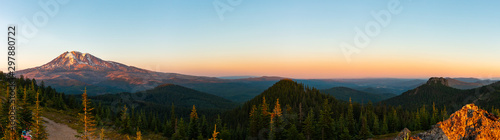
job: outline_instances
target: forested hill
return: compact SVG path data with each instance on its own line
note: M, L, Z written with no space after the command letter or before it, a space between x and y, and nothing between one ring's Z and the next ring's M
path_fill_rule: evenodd
M232 121L230 124L235 124L239 123L242 125L248 125L242 122L248 122L248 116L253 106L255 106L262 110L261 103L267 103L267 109L273 108L278 98L281 105L286 108L288 106L292 108L295 112L299 113L302 111L303 115L312 108L318 111L325 100L329 100L329 102L338 102L335 98L329 95L323 94L318 90L314 88L310 88L298 83L288 79L284 79L276 83L257 96L243 104L242 106L226 113L228 119ZM302 109L300 112L300 108Z
M253 99L247 102L241 107L225 113L223 119L228 123L230 128L236 131L231 132L239 139L250 139L254 138L277 139L297 138L298 139L320 139L324 138L343 139L365 139L378 134L384 134L397 131L408 124L402 124L398 121L409 121L398 115L404 110L382 105L374 106L370 103L363 106L358 103L353 103L340 101L329 95L325 94L314 88L310 88L301 84L287 79L278 82ZM387 123L391 121L396 123Z
M113 107L126 105L132 107L136 110L141 110L147 112L152 112L157 113L161 117L169 116L171 115L170 111L173 105L181 117L188 117L189 113L194 105L198 109L198 113L213 117L225 111L235 108L238 104L226 99L210 94L202 92L181 86L172 84L163 84L152 89L134 93L130 93L108 94L89 97L91 99L95 102L98 102L105 106L111 106Z
M424 84L414 89L405 92L398 96L383 101L383 103L386 103L390 105L398 106L402 106L403 108L416 109L420 107L424 104L428 105L432 105L434 102L438 106L449 105L450 100L451 101L459 95L460 95L465 91L458 89L456 89L440 83L435 84Z
M101 101L114 101L118 100L122 98L122 96L130 97L130 100L134 101L139 103L144 102L157 104L170 106L170 105L174 104L179 107L185 107L190 108L194 105L198 108L202 109L211 108L230 109L235 108L237 104L229 100L210 94L202 92L192 89L177 85L171 84L165 84L157 86L153 89L132 93L108 94L91 97L93 99ZM134 94L133 97L129 95Z
M10 79L7 73L0 72L0 139L11 139L20 138L20 134L22 130L31 129L32 131L33 139L40 139L42 140L47 139L48 133L45 131L44 122L42 118L46 109L66 110L70 110L81 107L76 99L71 96L67 96L63 93L58 92L50 86L45 86L43 80L39 86L35 79L26 78L22 75L18 78ZM15 87L17 99L15 103L16 109L16 119L17 125L14 136L10 135L4 132L9 132L9 125L10 121L9 114L11 107L11 100L8 100L9 95L8 82L10 80L14 80L16 84Z
M288 105L293 108L297 108L301 105L304 110L309 110L309 108L315 108L319 109L325 99L329 100L329 102L338 102L334 97L322 93L318 90L293 81L288 79L284 79L276 83L272 86L251 100L245 103L242 107L244 109L248 109L249 112L253 104L254 105L263 103L264 99L268 102L270 107L274 106L277 99L280 99L280 104L284 105L284 106Z
M383 101L381 102L385 103L389 105L400 106L407 109L414 110L425 104L426 105L432 105L433 103L437 106L446 106L453 111L460 109L464 105L471 103L474 103L483 107L492 107L496 104L497 106L500 102L500 81L492 84L477 88L465 90L456 89L449 86L447 79L443 78L431 78L427 83L420 86L414 89L408 91L398 96Z
M361 91L346 87L335 87L333 88L321 90L321 92L331 95L340 100L347 101L351 98L353 102L364 103L368 103L369 101L373 102L377 102L396 96L395 94L388 93L384 93L378 94Z

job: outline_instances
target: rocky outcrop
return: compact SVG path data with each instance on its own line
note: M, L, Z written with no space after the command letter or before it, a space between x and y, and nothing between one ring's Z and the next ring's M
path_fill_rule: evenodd
M425 132L417 134L415 136L423 140L449 140L445 133L443 131L438 125L434 125L431 130L429 130Z
M439 126L443 131L448 138L453 139L500 139L500 122L496 121L498 117L491 114L486 111L479 108L473 104L468 104L458 111L452 114L448 120L438 123Z
M497 116L489 113L486 111L479 108L473 104L467 104L459 110L452 114L449 119L438 123L434 125L432 129L425 132L413 135L423 140L460 140L464 139L469 140L496 140L500 139L500 123Z
M444 86L449 86L448 80L442 77L431 77L427 82L426 84L430 85L439 84L446 85Z
M411 131L409 129L405 128L396 136L397 137L393 139L396 140L421 140L420 138L415 136L411 136Z

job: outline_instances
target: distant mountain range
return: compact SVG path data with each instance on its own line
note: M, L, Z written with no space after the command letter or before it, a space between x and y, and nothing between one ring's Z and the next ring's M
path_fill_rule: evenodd
M182 86L218 96L238 102L243 102L251 99L259 94L280 80L287 77L267 76L260 77L248 76L212 77L184 75L185 74L157 72L126 65L121 63L111 61L103 60L88 53L83 53L76 51L72 51L63 53L51 61L41 66L18 71L16 75L22 75L28 78L35 78L39 83L43 80L45 85L53 87L59 91L68 94L81 94L83 88L87 87L89 95L99 95L107 93L133 92L142 91L155 88L156 86L168 83ZM415 88L425 83L425 79L407 79L385 78L372 78L370 79L293 79L297 82L318 89L330 89L336 87L344 87L363 92L374 94L394 94L398 95L404 92ZM456 88L465 89L479 87L494 82L471 78L459 78L455 79L449 79L449 85ZM374 97L373 102L381 98Z
M347 101L350 99L354 102L363 103L367 103L370 101L373 103L381 101L392 97L397 96L397 95L390 93L380 93L380 94L365 92L366 91L361 91L345 87L335 87L329 89L321 90L321 92L331 95L337 99Z

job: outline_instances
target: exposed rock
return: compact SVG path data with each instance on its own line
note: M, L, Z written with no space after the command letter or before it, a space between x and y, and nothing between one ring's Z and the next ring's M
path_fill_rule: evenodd
M416 136L424 140L445 140L449 139L453 140L464 139L468 140L471 139L492 140L496 140L500 139L500 122L497 121L498 117L483 110L479 108L473 104L467 104L461 109L452 114L449 119L438 123L429 131L417 134Z
M444 86L449 86L448 80L442 77L431 77L427 82L426 84L430 85L439 84L446 85Z
M439 124L438 125L434 125L431 129L426 132L421 132L423 133L416 134L416 136L423 140L448 140L448 138L440 127L438 126Z
M415 136L411 136L411 131L409 129L405 128L397 135L398 136L393 139L396 140L421 140L421 139Z

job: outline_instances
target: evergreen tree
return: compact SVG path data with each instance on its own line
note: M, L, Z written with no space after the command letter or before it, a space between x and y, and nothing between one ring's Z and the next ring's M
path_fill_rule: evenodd
M299 107L298 122L299 120L297 127L299 130L300 131L302 131L302 127L304 118L304 112L302 110L302 103L299 103Z
M219 136L221 140L230 140L231 138L231 134L229 129L228 129L225 125L221 131Z
M398 132L400 128L399 129L400 125L399 127L400 122L399 124L399 119L397 114L396 109L393 109L391 117L392 118L390 122L391 122L390 125L391 130L392 128L392 132Z
M291 124L291 126L286 130L287 136L287 140L305 140L305 138L303 134L301 132L299 135L299 133L295 125L296 124Z
M344 117L344 114L341 114L339 119L338 122L338 127L337 127L340 132L339 133L339 138L343 140L350 140L351 138L351 137L350 133L348 129L350 127L346 126L346 125Z
M437 123L439 118L439 113L438 115L439 111L435 106L435 104L433 101L432 109L432 113L431 120L430 124L433 125Z
M202 115L201 125L200 130L200 136L201 134L203 138L209 137L210 133L208 123L205 116L206 115Z
M279 99L277 99L275 106L271 115L270 122L270 126L269 139L271 140L278 139L276 140L284 139L283 132L284 128L282 112L281 107L279 101Z
M152 131L156 133L158 132L158 123L159 125L158 121L159 122L157 117L156 113L152 115L151 116L150 130L154 130Z
M33 114L30 108L30 106L27 95L26 88L25 86L24 88L24 95L22 97L22 101L20 103L21 108L19 108L21 118L20 119L21 123L20 124L21 128L25 129L29 129L28 127L31 125L34 120L32 114ZM22 87L21 88L22 90Z
M422 127L423 125L422 129L426 129L430 128L429 121L429 116L427 111L426 110L425 103L420 110L420 117Z
M81 138L85 140L93 139L92 138L93 133L94 135L95 127L95 122L94 117L91 112L92 112L93 108L90 105L90 99L87 98L86 87L82 96L82 101L83 109L83 113L79 113L80 119L80 120L83 124L83 134L81 134Z
M386 116L387 115L383 115L383 119L382 123L381 130L380 129L381 134L387 134L388 132L388 124Z
M356 124L354 118L353 107L352 102L350 97L349 100L349 105L348 107L346 119L347 119L347 126L349 131L351 135L355 135L356 129Z
M193 105L192 111L190 115L190 120L188 130L188 139L193 139L197 138L199 134L198 131L199 133L199 129L198 126L199 128L198 119L199 119L196 111L195 105Z
M143 114L141 110L141 113L138 114L136 122L137 123L136 128L143 129L145 129L144 124L143 118L145 118L144 114Z
M170 137L171 137L174 132L175 134L175 126L176 128L175 123L176 119L175 112L175 107L173 103L172 102L171 108L170 119L171 120L166 123L166 125L167 125L165 129L165 136Z
M178 124L176 125L178 125L178 129L180 133L179 133L181 137L185 137L187 136L187 132L186 134L187 130L186 124L183 119L184 118L181 118Z
M138 123L138 118L139 114L138 116L136 112L135 114L136 110L135 112L135 107L132 105L130 109L129 117L131 128L139 128L137 127L141 124ZM97 116L99 116L98 114Z
M47 134L45 131L45 127L43 124L43 120L41 116L42 116L41 111L42 113L42 109L40 106L39 94L37 91L36 98L35 107L33 111L33 120L35 121L33 131L33 138L39 140L43 140L47 139Z
M372 115L373 117L373 124L372 128L373 134L377 135L380 134L380 129L379 131L380 127L379 120L377 116L378 115Z
M320 110L320 116L318 125L321 130L321 139L323 140L333 137L332 131L333 132L335 131L330 124L334 123L333 122L333 120L331 117L332 114L330 106L327 99L325 99L323 103L323 108L324 109Z
M495 115L499 116L500 114L500 109L495 109L493 105L492 108L490 112L494 114Z
M371 133L367 123L366 116L363 115L361 111L360 120L361 125L360 130L358 136L358 138L363 139L367 139L373 137L372 133Z
M217 132L217 125L214 126L214 132L213 130L212 137L208 140L218 140L217 137L217 135L221 132Z
M421 119L420 115L421 116L418 112L418 109L416 113L414 113L413 125L413 127L414 125L413 130L421 130L422 126L421 128Z
M344 140L348 140L352 139L351 135L349 133L348 127L344 127L342 131L342 134L340 135L340 139Z
M165 120L165 123L163 127L163 135L167 137L171 137L171 136L173 129L171 126L171 122L169 120Z
M126 105L124 105L122 110L120 114L120 132L126 134L132 134L131 123L130 118L127 112L128 112L128 109Z
M11 87L10 89L7 84L5 86L7 90L5 94L3 94L5 99L6 99L3 105L2 110L3 108L2 113L0 116L0 121L3 127L0 127L1 128L3 133L0 133L3 137L2 138L7 140L8 138L9 140L15 138L20 137L17 132L17 130L20 128L15 128L15 130L13 131L11 131L10 119L7 117L9 117L9 113L11 106L11 102L9 99L10 91ZM19 124L19 120L15 120L15 123L18 124ZM19 119L19 116L16 116L16 119ZM13 105L17 107L17 104L15 104ZM21 127L18 125L17 125L17 127ZM19 98L19 96L16 97Z
M255 105L253 107L252 105L252 110L251 110L249 115L250 119L249 122L250 120L249 129L249 136L252 137L257 137L259 129L259 119L260 113L257 109Z
M288 103L286 106L286 112L282 113L285 114L287 114L283 116L284 120L287 120L287 124L285 125L294 124L297 126L299 126L301 125L298 125L297 120L298 116L295 112L293 108ZM299 129L301 128L296 128Z
M185 125L183 118L179 118L181 119L178 121L176 119L175 123L177 127L176 126L175 132L172 136L171 140L181 140L185 139L187 135L186 132L187 131Z
M334 134L336 137L334 138L339 139L340 139L340 134L341 136L344 127L346 127L345 116L342 112L339 116L338 121L337 119L335 125L336 131L335 129Z
M269 106L266 101L265 97L263 97L263 99L260 109L261 111L260 116L260 120L259 124L260 126L258 127L260 132L261 129L265 129L269 128L270 118L271 113L268 111L269 107L267 106Z
M218 125L220 127L224 126L222 124L222 120L219 114L218 113L217 118L215 122L215 125Z
M446 107L445 105L441 111L441 113L442 121L443 121L449 117L449 116L447 112Z
M306 118L304 122L303 129L303 131L307 139L308 140L310 140L312 136L314 133L315 128L314 119L314 114L313 109L310 109L310 110L307 117Z

